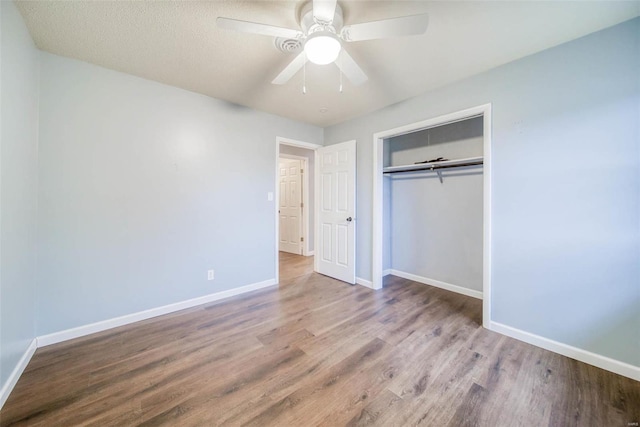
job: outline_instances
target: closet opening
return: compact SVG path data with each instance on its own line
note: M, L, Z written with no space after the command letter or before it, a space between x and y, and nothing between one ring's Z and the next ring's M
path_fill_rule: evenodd
M490 320L490 177L491 105L481 106L374 134L373 249L372 281L374 289L382 289L384 276L391 274L483 300L483 324L486 328Z

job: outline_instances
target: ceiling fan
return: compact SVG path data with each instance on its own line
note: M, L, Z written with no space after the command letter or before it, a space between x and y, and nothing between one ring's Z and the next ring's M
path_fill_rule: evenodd
M305 65L306 61L321 65L335 63L344 75L355 85L363 84L368 77L343 47L344 43L402 36L418 35L426 32L428 21L428 14L420 14L344 26L341 6L337 4L337 0L313 0L301 9L300 19L301 29L299 30L221 17L217 17L217 24L220 28L264 35L296 41L303 49L278 75L271 83L276 84L285 84Z

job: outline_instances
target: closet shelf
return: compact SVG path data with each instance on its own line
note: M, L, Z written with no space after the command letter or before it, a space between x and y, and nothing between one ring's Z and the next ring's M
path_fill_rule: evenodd
M422 171L427 170L429 171L442 169L469 166L483 165L483 156L475 157L427 163L423 163L407 165L383 167L383 174L389 174L405 172Z

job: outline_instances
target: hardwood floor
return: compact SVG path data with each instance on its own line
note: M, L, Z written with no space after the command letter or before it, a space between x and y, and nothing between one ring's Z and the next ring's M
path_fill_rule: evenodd
M360 286L351 286L308 271L303 258L283 257L283 277L279 288L266 289L37 350L0 414L0 424L50 426L91 425L99 426L154 425L356 426L361 425L400 426L624 426L640 421L640 383L480 328L481 301L391 276L382 291L375 292ZM289 264L307 273L300 274L286 268Z
M279 254L279 264L280 268L279 276L280 282L286 281L304 275L312 274L314 270L314 257L312 256L307 257L280 251Z

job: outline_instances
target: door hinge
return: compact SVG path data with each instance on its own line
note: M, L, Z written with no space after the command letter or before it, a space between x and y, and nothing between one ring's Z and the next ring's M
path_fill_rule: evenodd
M304 173L304 169L301 168L300 171L301 174Z
M303 202L301 202L300 205L301 208L305 207L304 206Z
M300 240L302 242L304 242L304 237L301 237Z

